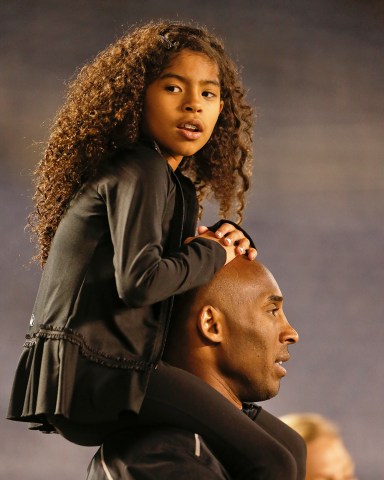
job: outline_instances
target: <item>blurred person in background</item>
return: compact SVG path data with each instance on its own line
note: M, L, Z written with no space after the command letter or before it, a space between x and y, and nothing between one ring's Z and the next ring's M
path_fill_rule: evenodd
M318 414L310 413L303 414L290 414L280 417L282 421L298 432L306 442L307 451L306 480L357 480L355 473L355 466L351 456L345 445L338 429L332 422Z

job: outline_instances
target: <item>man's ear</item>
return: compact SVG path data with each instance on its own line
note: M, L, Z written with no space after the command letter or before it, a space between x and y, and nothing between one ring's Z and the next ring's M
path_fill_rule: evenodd
M197 326L200 333L204 339L210 342L215 343L221 343L223 339L223 314L218 310L211 305L207 305L202 308L199 313L197 321Z

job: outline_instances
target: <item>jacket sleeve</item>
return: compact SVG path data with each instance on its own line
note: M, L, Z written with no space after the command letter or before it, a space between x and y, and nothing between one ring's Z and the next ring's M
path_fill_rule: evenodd
M170 178L167 166L163 159L149 156L137 160L131 159L119 168L117 172L98 186L98 190L106 205L110 232L114 250L114 265L117 288L119 295L128 306L137 307L152 304L208 282L217 270L225 264L226 256L225 249L217 243L206 239L197 239L165 257L162 244L163 234L162 222L171 189L175 187Z

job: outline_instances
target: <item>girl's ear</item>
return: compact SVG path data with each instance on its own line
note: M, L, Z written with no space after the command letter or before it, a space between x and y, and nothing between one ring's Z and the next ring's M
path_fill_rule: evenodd
M224 106L224 102L222 99L220 102L220 110L219 112L220 114Z
M202 308L199 313L197 321L197 326L200 333L204 339L217 344L222 342L223 338L223 314L218 310L210 305L207 305Z

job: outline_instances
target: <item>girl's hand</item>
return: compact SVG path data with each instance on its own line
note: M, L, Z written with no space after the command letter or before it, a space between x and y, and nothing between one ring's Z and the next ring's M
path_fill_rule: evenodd
M226 260L225 265L235 258L236 256L241 254L236 251L237 247L232 244L228 245L224 244L222 240L219 238L217 238L213 232L207 229L204 232L200 234L196 237L189 237L185 239L184 244L187 244L196 238L206 238L212 241L216 242L220 244L222 248L224 248L226 252Z
M249 260L254 260L257 255L257 249L250 247L250 242L245 236L243 232L239 230L233 225L228 223L223 223L214 233L214 237L218 239L222 239L222 245L227 246L234 246L236 253L240 255L247 252L247 256ZM199 236L205 234L209 229L205 226L198 227L198 232Z

